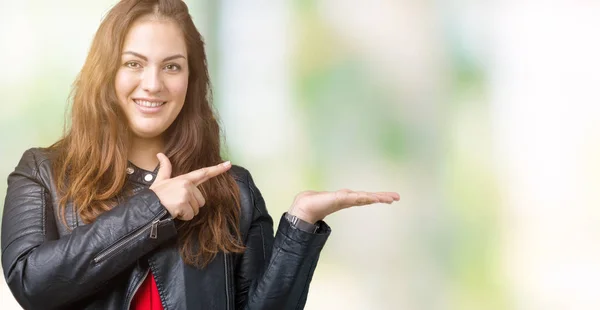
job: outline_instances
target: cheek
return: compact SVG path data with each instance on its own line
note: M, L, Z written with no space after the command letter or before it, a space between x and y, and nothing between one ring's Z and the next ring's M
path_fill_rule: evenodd
M183 78L171 80L169 84L169 90L171 94L178 102L178 103L183 104L184 101L186 96L188 85L188 79L186 76L185 78L181 77Z
M135 80L131 75L126 72L118 71L115 80L115 90L120 101L126 100L127 96L132 92L136 85ZM122 104L125 102L121 102Z

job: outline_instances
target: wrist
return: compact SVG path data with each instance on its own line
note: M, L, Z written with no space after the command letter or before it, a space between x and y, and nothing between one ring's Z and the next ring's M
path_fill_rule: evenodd
M320 220L314 216L300 208L292 206L288 211L287 213L301 220L314 225L314 224Z
M320 225L307 222L289 213L285 213L284 216L285 218L293 228L306 232L315 234L319 231L320 227Z

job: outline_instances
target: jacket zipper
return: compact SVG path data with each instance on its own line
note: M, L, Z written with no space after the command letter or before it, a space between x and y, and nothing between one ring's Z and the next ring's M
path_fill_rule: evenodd
M134 297L141 286L146 279L150 272L150 269L147 269L144 276L143 277L136 285L133 292L128 299L126 305L127 303L127 309L129 309L131 308L131 304Z
M227 254L225 253L223 253L224 258L225 274L226 295L226 309L231 309L230 306L230 298L228 273L228 265Z
M159 219L155 219L152 223L150 233L150 238L153 239L157 239L158 228L158 224L160 221Z
M129 236L128 236L100 253L99 255L95 257L93 261L97 264L107 257L114 253L118 250L124 247L133 240L137 239L140 236L150 228L150 238L155 239L157 238L158 225L160 221L159 219L166 215L167 211L163 210L152 222L153 223L148 224L140 229L136 232Z
M163 296L165 296L165 295L162 290L162 286L157 283L157 290L159 295L159 299L163 309L166 310L168 310L168 308L165 304L165 300L163 300ZM149 259L148 257L149 268L153 275L157 274L156 268L156 264L154 264L153 259L151 256Z

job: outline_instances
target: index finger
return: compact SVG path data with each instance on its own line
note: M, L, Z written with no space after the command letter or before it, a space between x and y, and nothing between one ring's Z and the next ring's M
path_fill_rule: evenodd
M226 162L213 166L203 168L195 170L180 176L183 178L187 179L192 182L196 186L197 186L212 178L225 172L231 168L231 164L228 160Z

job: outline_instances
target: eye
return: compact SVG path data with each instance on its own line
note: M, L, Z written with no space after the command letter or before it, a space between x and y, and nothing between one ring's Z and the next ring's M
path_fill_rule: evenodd
M129 68L136 69L141 67L142 66L138 63L134 61L129 61L130 62L126 62L124 65Z
M169 64L165 66L165 70L166 69L169 71L179 71L181 70L181 66L180 66L176 64Z

